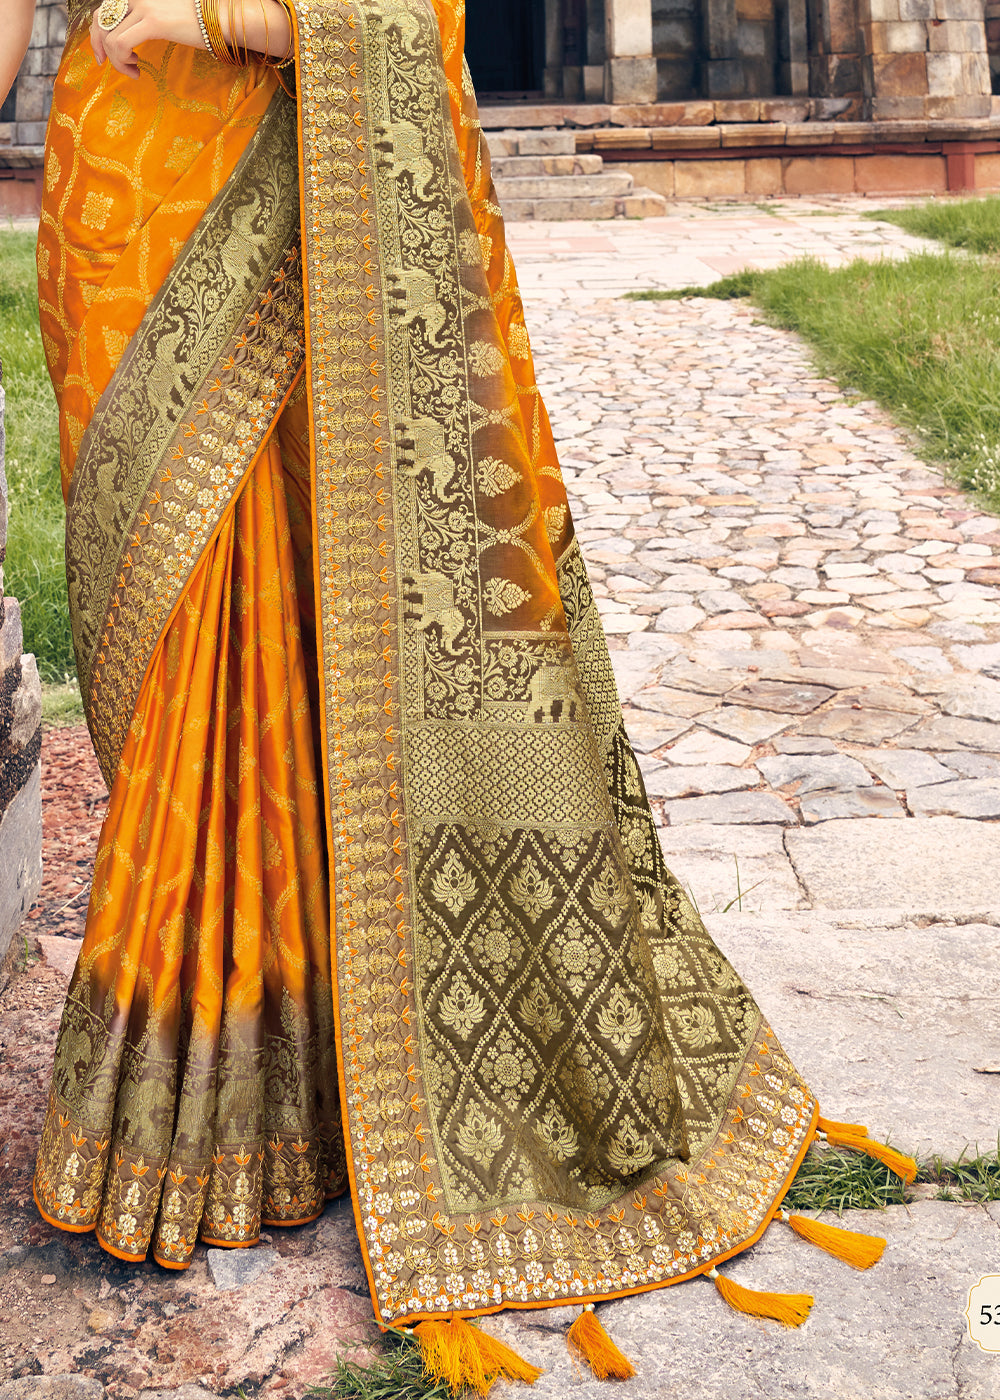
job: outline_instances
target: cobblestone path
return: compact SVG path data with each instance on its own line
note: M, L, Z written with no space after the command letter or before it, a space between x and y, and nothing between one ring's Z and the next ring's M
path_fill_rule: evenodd
M579 533L612 647L630 732L640 752L669 860L707 912L736 900L743 909L950 906L970 898L969 884L958 892L953 857L970 851L996 868L1000 830L981 823L1000 817L1000 523L978 509L915 454L913 445L872 402L850 402L835 384L818 377L798 338L760 324L747 304L706 300L648 303L556 296L573 279L573 263L550 269L547 299L526 298L542 387L553 421ZM512 231L514 254L531 275L533 228ZM992 883L962 861L980 904L996 905Z

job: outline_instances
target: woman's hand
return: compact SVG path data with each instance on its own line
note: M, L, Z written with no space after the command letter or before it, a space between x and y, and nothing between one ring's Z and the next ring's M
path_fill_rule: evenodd
M106 58L119 73L135 78L139 77L137 48L142 44L154 41L166 41L203 49L204 44L193 0L130 0L129 13L110 33L100 29L95 15L90 31L93 50L99 64ZM274 0L234 0L233 7L238 48L281 58L289 51L291 39L288 15L283 6ZM231 39L229 28L230 0L217 0L220 24L227 40Z
M3 23L0 27L0 106L6 98L13 84L26 53L31 33L36 0L8 0L9 10L5 7Z

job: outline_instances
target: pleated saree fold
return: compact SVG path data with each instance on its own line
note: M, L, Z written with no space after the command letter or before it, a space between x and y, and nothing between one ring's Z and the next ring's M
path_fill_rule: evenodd
M377 1317L386 1322L614 1297L703 1273L762 1234L815 1131L816 1103L664 863L639 769L623 727L608 651L570 518L462 52L463 6L442 0L296 0L298 102L275 94L238 164L178 255L81 436L69 497L70 575L81 675L96 745L113 786L83 953L70 994L36 1187L45 1214L128 1255L184 1264L196 1239L249 1244L261 1222L306 1219L349 1179ZM169 308L205 286L220 289L201 334ZM166 368L151 422L139 386Z

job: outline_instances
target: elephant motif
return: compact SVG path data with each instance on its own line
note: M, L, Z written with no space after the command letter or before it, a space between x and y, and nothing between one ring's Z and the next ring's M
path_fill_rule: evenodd
M580 719L579 705L574 685L570 690L574 678L566 666L547 666L543 665L533 674L528 705L529 716L536 722L576 721Z
M455 642L465 625L463 615L454 602L454 585L445 575L437 572L404 575L403 583L404 615L422 633L434 624L441 628L441 642L444 650L454 656L457 652Z
M382 0L378 8L384 29L393 26L399 33L404 51L414 56L416 52L412 42L420 36L420 22L413 13L411 4L406 0ZM370 10L376 11L373 5Z
M397 426L396 435L397 453L401 474L414 479L425 470L431 472L434 494L441 499L447 498L447 490L457 470L457 464L447 448L447 435L444 427L429 417L405 420Z
M389 269L386 275L390 311L400 316L402 326L409 327L419 321L423 322L425 339L434 348L443 348L441 337L447 318L445 308L437 298L434 278L430 273L414 268Z
M423 136L417 126L405 120L380 125L375 145L381 163L392 179L398 179L407 173L411 178L414 193L419 199L424 199L434 172L432 163L425 153Z

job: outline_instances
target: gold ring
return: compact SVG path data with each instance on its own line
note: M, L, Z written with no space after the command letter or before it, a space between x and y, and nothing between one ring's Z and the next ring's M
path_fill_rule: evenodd
M122 22L129 12L128 0L103 0L96 14L98 26L104 32L111 32Z

